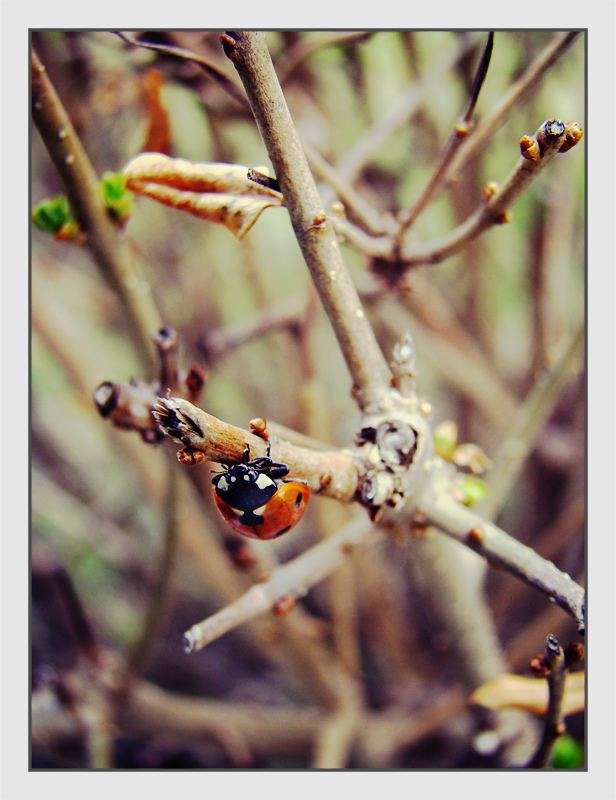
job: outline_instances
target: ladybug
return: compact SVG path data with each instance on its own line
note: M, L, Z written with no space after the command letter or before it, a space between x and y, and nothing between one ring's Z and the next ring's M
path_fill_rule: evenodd
M214 500L223 519L236 531L248 537L264 540L274 539L286 533L299 522L307 507L311 489L305 482L294 480L281 480L289 473L289 466L274 462L267 456L249 460L249 448L245 454L245 462L226 467L212 478Z

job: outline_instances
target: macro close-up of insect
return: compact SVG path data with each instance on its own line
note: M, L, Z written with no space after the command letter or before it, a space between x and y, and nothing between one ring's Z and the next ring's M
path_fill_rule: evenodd
M362 774L368 781L395 772L527 774L586 769L586 199L587 30L581 29L410 29L407 22L387 29L140 30L31 30L31 111L31 719L31 771L219 771L226 776L259 771Z
M305 482L291 480L279 483L289 473L289 468L284 464L272 462L268 456L249 460L249 449L246 462L230 466L212 478L215 501L222 517L233 529L248 537L264 540L273 539L286 533L299 522L307 507L310 494L310 489Z

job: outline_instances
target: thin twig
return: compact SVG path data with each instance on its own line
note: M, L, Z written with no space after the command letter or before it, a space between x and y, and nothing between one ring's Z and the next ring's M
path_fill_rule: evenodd
M151 334L161 326L161 320L145 280L138 272L127 245L119 241L117 229L107 213L95 171L53 86L36 53L32 50L32 96L33 118L51 158L64 184L72 210L83 231L87 234L87 242L104 277L117 293L123 305L141 356L149 370L154 370L155 360Z
M492 53L494 33L490 31L475 77L468 104L464 112L458 121L438 160L428 184L414 205L405 213L398 216L400 227L396 235L396 242L401 243L406 232L413 224L421 212L436 193L441 185L445 174L454 157L466 139L472 128L472 118L481 88L486 76Z
M276 60L276 69L281 85L285 83L300 64L318 50L330 47L336 47L352 43L362 43L373 35L375 31L345 32L337 31L333 33L324 33L323 38L308 40L303 39L289 49L285 55Z
M361 407L380 407L389 387L389 370L368 322L341 254L337 239L324 211L277 77L262 33L236 32L221 38L228 56L234 64L243 82L284 197L294 231L320 297L332 325L353 380L355 395Z
M373 153L383 146L392 132L408 120L418 109L429 93L442 79L445 74L471 50L477 45L476 36L466 36L455 52L448 52L439 59L434 66L401 95L397 103L390 113L382 117L354 143L336 165L336 170L343 179L351 182L370 159Z
M551 125L552 121L547 121L537 131L534 138L541 137L546 133L545 142L538 160L522 157L504 182L484 204L462 224L438 241L420 245L406 241L401 250L401 259L407 267L422 264L435 264L440 263L463 248L480 234L495 225L508 221L508 211L549 163L558 153L565 140L565 127L560 125Z
M272 458L290 466L290 475L296 475L304 479L312 489L340 500L350 500L356 491L358 478L358 464L350 454L337 451L314 451L272 439L269 443L252 433L219 420L186 400L171 398L159 398L153 413L158 422L168 435L181 441L187 448L204 453L206 458L222 463L231 464L241 462L248 444L252 458L266 455L269 447Z
M111 31L127 44L151 50L173 58L191 62L196 64L210 77L223 88L225 92L244 108L249 110L250 106L244 93L220 68L205 58L189 50L178 46L144 42L119 31Z
M546 72L579 35L577 31L556 34L548 45L537 58L511 87L503 99L493 110L471 133L449 167L444 181L446 185L456 180L458 175L470 158L474 156L518 101L527 93L535 88L540 80Z
M461 224L440 239L425 243L418 243L407 234L406 240L402 246L396 243L396 239L386 235L372 237L345 220L331 218L336 231L361 251L372 258L396 262L401 275L403 268L439 264L460 251L481 234L492 227L510 221L509 210L552 159L557 155L566 138L564 127L559 121L548 120L540 127L535 135L543 139L540 157L536 160L522 157L503 184ZM562 125L563 131L559 133Z
M177 512L178 504L178 485L179 477L177 465L168 463L167 492L164 506L165 512L165 521L162 552L160 558L160 565L157 572L157 584L150 594L142 630L127 659L120 689L120 694L127 690L136 676L143 672L148 659L157 643L157 638L162 628L169 610L171 579L173 574L179 543Z
M433 489L423 495L419 508L427 519L447 534L479 553L491 563L502 567L528 584L546 593L564 610L574 618L581 634L585 629L584 590L568 575L562 572L551 562L544 559L533 550L510 536L475 512L459 504L446 492Z
M254 586L244 595L209 618L191 627L184 637L186 652L192 652L198 650L244 622L272 609L283 598L292 597L296 599L302 597L315 585L333 572L356 546L367 544L372 538L379 539L367 517L360 516L342 528L335 534L311 548L295 559L277 568L266 581Z
M551 370L541 375L520 408L514 420L508 435L501 445L494 459L494 467L489 474L487 480L488 491L484 499L477 505L476 510L488 519L494 519L502 507L529 453L533 447L564 387L571 378L573 368L583 352L585 330L583 324L556 360Z
M564 650L554 636L547 636L545 663L548 670L547 679L549 695L542 736L538 749L527 766L532 769L538 769L548 767L555 741L565 732L563 709L563 702L567 672L567 662Z
M345 206L345 210L349 209L362 225L370 234L377 235L384 233L393 226L393 220L388 220L377 212L375 208L362 197L340 174L336 168L332 167L316 149L303 139L302 144L307 158L315 173L333 189Z

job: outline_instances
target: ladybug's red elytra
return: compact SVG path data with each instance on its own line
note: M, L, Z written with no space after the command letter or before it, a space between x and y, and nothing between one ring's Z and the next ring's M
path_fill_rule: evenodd
M214 500L223 519L236 531L248 537L264 540L274 539L286 533L299 522L307 507L310 495L310 488L305 482L294 480L281 480L290 471L287 465L274 462L267 456L226 467L212 478ZM248 448L244 458L249 459Z

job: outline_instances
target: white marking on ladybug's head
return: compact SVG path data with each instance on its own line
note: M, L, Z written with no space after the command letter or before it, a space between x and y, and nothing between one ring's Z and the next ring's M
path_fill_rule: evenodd
M264 505L258 508L253 510L252 513L259 516L262 516L266 507L265 503Z
M264 489L272 485L272 479L263 473L258 475L258 476L255 482L258 488Z
M221 477L218 481L217 484L217 488L221 491L225 492L228 488L228 483L225 477Z
M244 481L250 481L250 475L247 473L243 476Z
M236 477L233 475L231 475L229 479L229 480L231 483L236 481Z

